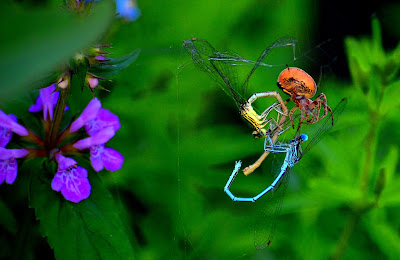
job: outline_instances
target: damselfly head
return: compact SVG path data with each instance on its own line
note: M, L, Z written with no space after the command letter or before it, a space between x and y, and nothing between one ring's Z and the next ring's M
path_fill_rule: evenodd
M308 139L308 135L304 134L301 134L299 138L301 142L309 140Z

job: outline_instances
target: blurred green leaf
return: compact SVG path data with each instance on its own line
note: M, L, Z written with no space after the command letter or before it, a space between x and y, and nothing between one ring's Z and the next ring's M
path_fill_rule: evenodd
M390 183L395 175L395 173L398 161L399 153L399 148L396 146L391 146L386 156L382 162L381 161L381 165L385 168L385 172L388 184Z
M30 206L35 209L36 216L40 223L43 235L47 236L49 244L54 250L57 259L133 259L133 250L123 224L120 218L118 209L112 197L103 184L94 172L89 171L89 177L92 188L90 197L76 204L65 200L61 194L56 192L51 189L50 180L43 178L43 173L50 171L49 169L44 169L40 164L41 160L36 160L32 159L29 163L25 163L20 171L29 171L31 175ZM55 168L53 166L45 168Z
M387 180L386 173L384 168L381 168L378 174L377 179L375 183L374 190L373 189L376 198L378 199L380 196L387 182Z
M131 63L135 61L139 54L141 50L139 49L138 49L124 56L116 58L113 58L105 64L92 67L90 70L90 72L97 76L104 78L110 78L116 75L121 71L127 68Z
M57 10L45 10L19 11L7 6L3 3L0 9L0 15L4 21L8 21L0 27L0 34L3 40L0 43L0 71L2 80L1 89L0 102L4 102L11 99L19 92L34 87L46 87L51 81L55 79L54 74L50 72L55 70L57 65L65 63L73 54L81 49L86 47L98 40L100 35L105 31L111 22L115 13L112 0L106 0L98 3L94 8L92 14L84 18L80 18L71 14Z
M400 252L400 238L397 230L392 227L388 222L383 210L375 209L368 214L363 218L363 222L366 227L367 232L370 234L370 237L387 257L390 259L398 259Z
M367 83L369 71L370 69L367 62L364 58L361 43L352 37L347 37L345 41L346 50L349 61L349 68L352 78L352 79L356 86L360 88L364 94L368 93L368 85Z
M395 93L400 90L400 80L397 80L390 84L391 85L386 86L385 90L383 94L380 110L381 114L384 115L394 110L399 108L400 104L400 100L399 98L395 98L393 97L393 93Z

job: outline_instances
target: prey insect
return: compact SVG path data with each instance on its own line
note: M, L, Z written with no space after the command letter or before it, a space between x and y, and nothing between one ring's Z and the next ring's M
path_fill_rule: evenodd
M290 37L286 37L276 41L265 50L261 54L254 66L245 79L243 83L239 83L236 67L240 62L245 63L249 63L249 61L232 52L219 52L209 43L205 40L194 38L184 41L183 46L191 56L194 63L198 68L208 74L212 79L216 81L219 85L228 95L232 97L239 109L241 116L254 128L253 135L256 138L266 136L267 132L265 128L271 122L283 124L288 114L288 110L279 92L275 91L262 92L253 94L246 100L243 98L247 89L251 76L260 65L265 66L264 59L274 48L290 46L294 47L297 41L296 39ZM279 102L273 104L267 108L259 115L252 106L252 103L258 99L258 98L273 97ZM276 110L281 116L279 120L267 117L272 110ZM276 137L272 138L276 141Z
M265 195L267 195L265 202L265 207L262 207L260 216L256 224L254 235L254 239L256 248L261 249L266 247L271 243L277 223L276 219L279 214L289 181L291 168L301 160L305 154L321 140L330 130L333 126L327 117L317 130L309 135L313 138L308 142L308 134L303 134L299 135L291 140L287 143L274 144L271 139L267 137L264 144L264 150L273 153L287 153L280 169L276 170L276 174L272 183L266 188L254 197L237 197L229 190L241 166L241 161L236 162L235 167L226 184L224 190L233 201L246 202L255 202ZM336 125L340 116L344 109L347 103L347 99L343 98L338 104L332 112L336 119L334 124ZM301 144L307 140L307 144L303 150Z
M287 101L292 100L296 105L290 110L289 117L292 126L294 129L294 118L300 118L297 130L298 133L302 124L307 124L307 125L316 123L326 117L329 111L331 115L333 126L334 120L332 109L327 104L327 99L324 93L321 93L314 101L310 99L314 96L317 90L317 86L313 78L307 73L305 71L295 67L288 67L282 71L279 76L277 82L278 87L292 97ZM258 168L271 151L265 150L258 160L253 164L247 167L243 170L244 174L248 175ZM300 115L294 115L294 113L298 108L301 112ZM279 127L279 132L283 129L288 129L285 127ZM324 112L321 117L319 117L322 108Z

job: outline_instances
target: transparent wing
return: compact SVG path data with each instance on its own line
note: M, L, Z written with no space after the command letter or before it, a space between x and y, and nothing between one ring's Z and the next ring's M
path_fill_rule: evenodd
M280 120L279 119L269 125L268 136L272 137L273 136L278 132L278 136L284 136L279 138L281 141L286 139L290 140L295 136L297 136L298 131L294 130L294 129L289 118L287 118L281 125L276 122ZM295 114L293 117L294 126L296 126L300 123L301 114Z
M277 218L280 214L284 196L285 196L288 185L290 178L290 168L288 167L285 173L276 187L273 191L267 194L263 197L263 203L259 203L262 205L258 211L255 224L254 235L254 244L257 249L262 249L270 245L273 238L277 223ZM278 170L276 175L278 175L280 168L278 163L277 166ZM275 165L273 168L276 169Z
M250 79L252 75L256 70L259 66L265 66L272 67L272 65L269 65L263 62L264 60L268 55L274 48L279 48L283 47L292 46L293 47L293 51L295 50L295 46L297 43L297 39L288 36L277 40L271 45L264 50L259 57L257 61L244 82L242 88L244 92L247 90L248 84Z
M332 112L334 119L334 124L332 125L331 121L331 117L327 116L322 120L322 123L320 127L313 133L309 133L309 136L311 139L307 144L303 150L302 148L302 154L299 159L301 159L304 155L306 153L313 147L330 131L333 126L337 124L340 118L340 116L344 110L347 103L347 98L343 98L336 106L333 110Z
M209 43L205 40L194 38L184 41L183 46L190 55L195 65L201 70L208 74L212 79L216 81L219 85L228 95L232 97L238 106L245 103L245 99L243 97L243 91L238 81L237 71L236 66L232 65L242 59L240 56L232 52L219 52Z

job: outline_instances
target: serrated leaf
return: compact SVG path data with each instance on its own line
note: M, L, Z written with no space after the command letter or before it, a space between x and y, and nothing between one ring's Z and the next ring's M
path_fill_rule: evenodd
M101 65L93 66L90 70L90 72L97 76L104 78L110 78L114 76L120 72L121 71L127 68L131 63L135 61L139 54L141 50L139 49L134 51L127 55L121 57L115 58L113 58L105 64Z
M40 222L42 234L47 237L49 244L54 250L56 259L134 259L134 253L124 226L118 213L118 208L111 195L97 176L93 171L89 171L89 179L92 187L90 197L78 203L73 203L65 200L61 194L52 190L50 184L50 180L43 178L47 171L46 167L35 162L32 162L23 164L22 171L29 171L31 177L30 204L35 210L36 217ZM46 174L51 176L54 174L49 172Z
M114 4L111 0L99 2L94 8L92 14L85 18L81 19L66 12L60 12L60 10L38 10L18 12L3 3L0 7L0 14L3 20L8 21L0 27L0 34L3 40L0 43L0 70L2 82L0 88L1 92L0 99L0 103L8 100L20 91L27 90L28 88L45 87L55 78L53 77L48 78L49 74L53 76L50 71L54 71L58 65L66 62L73 54L97 40L100 35L104 32L114 17Z

